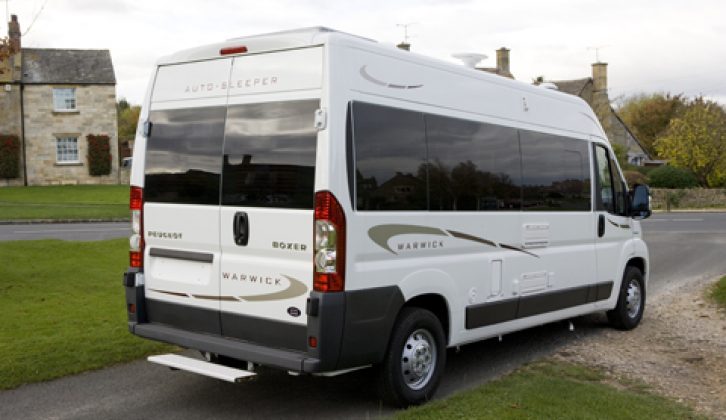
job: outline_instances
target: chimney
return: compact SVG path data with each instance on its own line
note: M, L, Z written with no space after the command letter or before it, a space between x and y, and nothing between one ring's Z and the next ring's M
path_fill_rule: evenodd
M20 27L18 21L17 15L11 15L11 20L9 23L8 35L10 43L11 49L14 51L20 51L21 47L21 36Z
M607 63L597 62L592 64L592 68L593 88L596 93L601 91L607 93Z
M505 75L511 77L509 52L510 50L504 47L499 48L501 49L496 50L496 63L497 73L501 75Z
M399 43L397 46L397 48L407 51L410 51L411 44L404 41L404 42Z

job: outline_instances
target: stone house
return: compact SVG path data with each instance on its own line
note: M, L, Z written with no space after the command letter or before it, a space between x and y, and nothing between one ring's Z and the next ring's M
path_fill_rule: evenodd
M16 134L21 142L21 169L18 179L0 179L0 185L103 184L114 184L119 182L115 77L109 50L85 50L21 48L20 30L17 17L13 14L9 27L9 39L16 52L0 64L0 134ZM111 174L102 176L90 176L87 159L88 145L86 138L88 134L110 136Z
M623 145L627 151L627 158L629 163L640 166L645 165L660 165L662 161L654 160L645 150L636 137L610 104L607 81L607 63L597 62L592 65L592 76L573 80L548 80L538 79L533 83L538 84L547 82L555 85L560 91L580 97L590 105L598 118L609 140L613 143ZM477 69L510 78L514 78L510 70L510 64L509 49L502 47L496 51L496 67L482 67Z

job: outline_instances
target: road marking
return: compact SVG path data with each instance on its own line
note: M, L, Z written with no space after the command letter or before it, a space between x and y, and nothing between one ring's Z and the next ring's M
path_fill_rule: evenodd
M672 221L677 222L689 222L691 221L696 222L701 222L705 220L703 219L672 219Z
M62 233L85 232L99 232L122 231L130 231L130 228L108 228L104 229L67 229L45 230L33 230L17 231L13 231L13 233L18 234L34 234L57 233Z

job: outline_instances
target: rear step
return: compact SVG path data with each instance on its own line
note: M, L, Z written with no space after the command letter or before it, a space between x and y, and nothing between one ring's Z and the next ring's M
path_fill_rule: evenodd
M170 367L170 368L182 370L234 383L239 382L244 379L256 376L255 372L230 367L201 360L182 356L174 354L165 354L163 355L149 356L147 360L151 362Z

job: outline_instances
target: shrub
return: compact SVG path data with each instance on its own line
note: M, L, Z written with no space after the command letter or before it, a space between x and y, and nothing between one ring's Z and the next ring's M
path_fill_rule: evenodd
M0 178L11 179L18 178L20 175L20 142L18 136L12 135L4 135L0 134Z
M650 186L657 188L690 188L698 186L698 182L693 174L686 170L670 166L661 166L651 171L649 174Z
M88 146L88 154L89 174L92 176L97 176L108 175L111 173L112 161L110 146L110 138L106 135L96 135L90 134L87 136Z
M638 171L624 170L623 174L629 187L633 188L632 187L636 184L648 184L648 177L640 172Z

